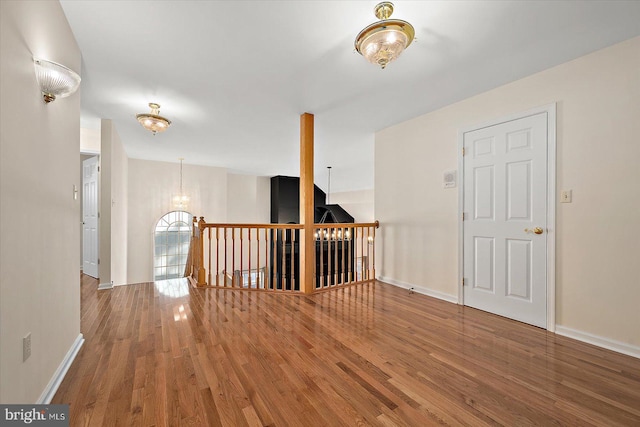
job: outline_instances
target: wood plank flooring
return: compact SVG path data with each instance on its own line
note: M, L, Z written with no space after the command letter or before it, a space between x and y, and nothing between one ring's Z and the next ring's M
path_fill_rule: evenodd
M86 341L51 403L70 403L71 426L367 426L493 425L516 426L640 426L640 360L549 333L541 329L376 282L304 297L209 289L193 289L183 280L131 285L97 292L97 281L83 275L81 328Z

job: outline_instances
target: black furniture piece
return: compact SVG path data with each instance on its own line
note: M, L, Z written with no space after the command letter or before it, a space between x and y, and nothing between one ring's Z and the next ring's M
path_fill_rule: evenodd
M316 287L322 285L331 285L348 280L347 272L354 272L355 260L355 245L353 240L354 232L352 228L345 228L345 235L330 239L318 238L316 242ZM271 236L276 256L271 258L270 263L274 285L277 289L300 290L299 277L299 243L300 237L299 230L274 231ZM299 224L299 177L276 176L271 178L271 223ZM325 192L314 185L314 223L326 223L329 227L338 226L342 228L342 224L354 223L354 218L340 206L335 204L327 205Z

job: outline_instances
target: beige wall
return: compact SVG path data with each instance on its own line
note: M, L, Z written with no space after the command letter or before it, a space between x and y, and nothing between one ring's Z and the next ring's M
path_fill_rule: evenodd
M178 163L174 163L129 159L129 174L128 255L128 283L139 283L153 280L153 234L156 223L166 213L175 210L171 199L179 192L180 169ZM191 198L187 211L198 216L204 216L207 221L223 222L227 220L227 169L183 164L183 189Z
M80 92L45 106L36 80L32 57L42 57L65 65L80 73L81 66L80 51L58 2L42 1L1 1L0 6L0 193L0 348L0 403L32 403L38 400L80 334L80 294L78 273L80 204L73 197L73 185L80 186L79 171ZM29 333L32 337L32 355L27 361L22 361L22 338Z
M128 283L127 277L128 249L127 239L128 227L128 158L120 139L118 136L114 126L111 148L112 153L111 178L111 279L115 285L125 284Z
M380 275L398 281L423 287L446 296L457 297L458 251L457 191L442 189L442 171L457 168L457 133L460 128L557 102L557 190L573 189L573 204L557 204L556 324L567 329L636 347L640 346L640 293L637 269L640 246L640 39L635 38L384 130L376 134L375 155L375 214L382 224L378 271Z
M127 283L127 259L128 175L128 158L115 126L111 120L101 119L101 137L99 185L99 280L101 286L113 284L118 285Z
M101 142L101 129L96 129L80 128L80 150L82 153L93 154L99 154L100 150Z
M237 223L270 223L270 177L259 177L248 175L228 174L227 199L227 221Z
M374 210L374 192L373 188L368 190L362 190L332 193L330 199L331 204L338 204L350 214L354 217L355 222L365 223L375 221Z

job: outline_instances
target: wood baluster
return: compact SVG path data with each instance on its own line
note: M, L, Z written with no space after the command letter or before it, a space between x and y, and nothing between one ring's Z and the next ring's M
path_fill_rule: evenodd
M290 264L291 270L290 268L291 284L291 290L295 292L295 279L296 281L295 272L295 245L296 241L295 236L297 230L293 229L290 229L291 237L291 249Z
M333 252L333 257L334 261L333 268L333 285L336 286L338 285L338 281L340 277L340 273L338 268L340 265L338 261L338 245L340 245L340 241L338 239L338 227L333 226L333 239L334 243Z
M211 254L212 256L212 240L211 227L207 227L208 235L208 247L209 251L208 252L208 280L207 285L211 285L212 283L212 270L211 265L212 259Z
M265 244L265 267L266 271L265 278L265 289L272 289L272 272L269 263L269 242L268 229L264 228Z
M364 257L364 242L363 244L364 236L364 231L362 227L359 227L359 231L360 237L359 241L360 245L360 257L361 261L360 272L360 281L364 280L364 272L365 268Z
M341 273L341 284L347 283L346 282L346 273L345 268L346 254L345 250L346 250L345 232L345 228L343 226L341 229L341 239L342 251L341 268L342 266Z
M353 229L349 229L348 244L348 273L347 282L349 283L353 282L353 267L354 265L353 254L352 235L354 230Z
M231 230L232 250L232 287L236 287L237 285L236 273L235 264L235 236L236 228L232 226Z
M375 244L376 230L379 226L379 222L377 221L375 222L376 226L372 228L373 233L372 250L372 269L373 277L371 278L375 279L376 278L375 265Z
M259 289L261 288L261 284L260 265L260 228L256 228L257 252L257 260L256 267L257 271L256 284L256 288Z
M331 286L332 282L332 276L333 272L332 267L332 255L331 257L332 250L331 252L332 240L331 229L327 227L327 283L327 287Z
M316 244L317 249L320 253L320 275L319 284L321 289L325 287L324 266L324 239L323 228L317 229L318 235L318 244Z
M192 222L192 228L191 251L190 257L191 269L191 275L192 279L197 280L196 268L197 268L197 236L196 237L197 231L197 217L194 216Z
M251 267L251 259L252 251L251 244L252 246L251 237L251 228L247 229L248 251L248 288L252 288L252 281L251 276L252 278Z
M223 287L227 287L228 266L227 247L227 227L224 227L223 230L224 249L223 258L224 266Z
M272 271L272 284L271 288L274 290L277 290L277 230L272 228L271 235L271 244L270 244L272 263L273 266Z
M219 231L220 231L219 227L215 227L216 241L216 286L219 286L220 272L220 264L219 260L220 248L220 238Z
M370 227L366 227L367 233L367 239L366 244L367 244L366 248L367 258L367 271L366 280L369 280L370 276L371 259L370 258Z
M278 229L275 234L280 238L275 241L280 241L280 252L282 256L280 268L280 273L278 278L280 281L280 290L285 291L287 287L285 280L287 270L285 266L285 255L284 251L285 231L284 229Z

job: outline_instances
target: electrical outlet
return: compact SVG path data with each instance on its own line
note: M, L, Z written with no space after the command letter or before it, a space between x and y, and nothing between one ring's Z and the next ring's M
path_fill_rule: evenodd
M31 353L31 333L28 333L23 339L23 362L27 360L30 357Z
M561 203L571 203L572 201L572 190L562 190L561 193Z

